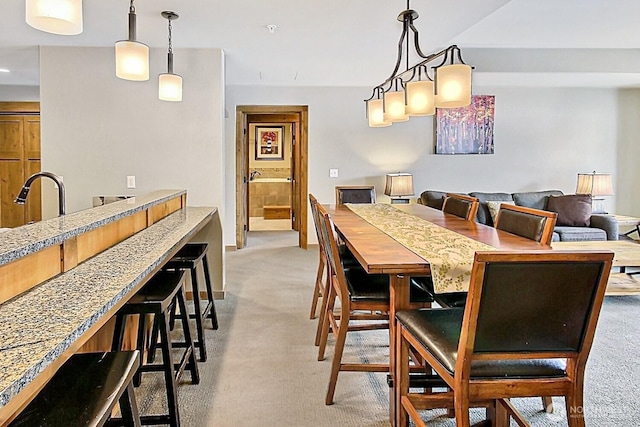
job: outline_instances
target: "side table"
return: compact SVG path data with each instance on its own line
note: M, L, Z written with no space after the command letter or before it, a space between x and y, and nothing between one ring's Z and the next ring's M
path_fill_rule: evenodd
M634 232L638 234L638 238L640 238L640 218L630 216L620 215L613 215L618 223L619 226L634 227L628 231L623 233L624 236L628 236Z

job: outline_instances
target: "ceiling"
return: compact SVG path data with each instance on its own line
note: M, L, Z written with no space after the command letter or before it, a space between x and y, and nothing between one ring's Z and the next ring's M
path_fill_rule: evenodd
M402 26L395 18L407 5L400 0L136 0L137 38L152 47L167 50L167 21L159 14L164 10L173 10L181 16L173 25L173 42L176 72L187 78L189 71L180 67L180 48L223 48L226 60L226 84L231 85L347 86L371 87L388 78L395 63L397 46ZM640 13L640 0L412 0L411 7L421 15L416 22L422 50L428 54L454 43L461 47L465 61L475 67L474 84L495 85L605 87L640 87L640 33L636 24ZM84 32L76 36L59 36L38 31L28 26L24 19L24 0L3 0L4 21L0 29L0 68L10 69L9 73L0 73L0 85L38 85L38 46L97 46L112 47L115 41L127 38L129 0L84 0ZM271 24L278 26L272 34L266 27Z

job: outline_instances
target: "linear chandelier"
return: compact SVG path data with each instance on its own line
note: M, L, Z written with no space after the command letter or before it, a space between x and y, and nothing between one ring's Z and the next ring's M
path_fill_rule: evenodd
M397 19L403 23L403 30L399 39L397 60L392 73L385 81L373 88L372 96L365 101L369 127L384 127L396 122L408 121L410 116L427 116L435 114L435 108L455 108L469 105L471 101L471 79L472 67L463 62L459 46L453 45L434 54L426 55L420 50L418 31L414 25L414 20L418 18L418 13L411 9L407 0L407 9L400 13ZM409 29L412 33L415 55L420 58L419 62L409 67L410 55L410 44ZM433 80L429 75L428 64L440 58L443 60L439 65L433 66ZM405 70L399 70L405 56Z

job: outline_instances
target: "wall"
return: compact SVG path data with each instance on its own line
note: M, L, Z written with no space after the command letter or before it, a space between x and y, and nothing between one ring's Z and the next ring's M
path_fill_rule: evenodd
M0 85L0 101L29 102L35 102L39 101L39 86L18 86Z
M640 198L637 191L640 185L640 174L638 174L638 162L640 158L640 89L626 89L620 91L618 108L619 112L618 121L619 143L617 149L617 163L618 177L614 176L614 180L617 184L614 190L616 194L616 212L633 216L640 217Z
M608 89L474 87L474 93L496 95L495 154L486 156L470 155L446 156L433 154L433 117L416 118L385 128L368 128L363 99L369 96L370 88L281 87L228 86L226 91L227 129L225 137L227 148L225 245L235 243L235 193L234 188L235 166L235 105L309 105L309 190L323 203L334 203L334 185L371 184L376 186L379 202L389 201L383 194L385 173L402 171L413 173L416 196L425 189L460 191L504 191L508 192L549 189L558 189L568 193L574 193L578 172L602 171L617 174L618 108L617 91ZM329 168L339 168L339 178L329 178ZM614 210L615 196L606 199L606 208ZM316 241L315 233L309 232L310 243ZM309 231L314 229L309 217Z

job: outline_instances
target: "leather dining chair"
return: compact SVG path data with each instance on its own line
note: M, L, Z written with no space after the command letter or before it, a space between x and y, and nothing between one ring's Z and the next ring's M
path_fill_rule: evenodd
M374 186L352 186L335 186L336 200L336 205L339 205L347 203L366 204L376 203L376 195Z
M421 409L454 408L457 427L469 427L469 407L486 407L498 425L509 425L509 419L513 417L520 426L528 425L509 399L517 397L564 396L569 427L584 427L583 387L586 362L591 348L613 258L613 252L574 252L549 250L530 252L479 252L475 255L466 308L404 310L397 313L398 384L401 418L408 415L417 426L426 426L417 411ZM409 352L418 354L421 360L435 371L434 381L444 381L447 388L443 391L409 392Z
M447 193L443 203L442 211L465 219L469 221L474 221L479 207L479 200L476 198L460 194L452 193Z
M318 361L324 360L329 331L336 337L329 384L324 404L332 405L339 372L344 371L377 372L389 372L389 364L356 362L343 363L342 356L348 331L359 330L389 329L390 294L389 285L389 276L385 274L369 274L359 265L345 269L340 261L340 252L337 236L331 216L321 204L316 204L319 217L319 235L329 267L330 279L325 289L327 295L319 323L322 327L318 355ZM430 306L431 296L412 286L410 297L414 308ZM339 301L339 311L334 313L336 299ZM365 321L365 324L352 325L351 321Z

